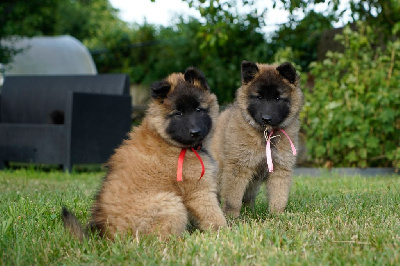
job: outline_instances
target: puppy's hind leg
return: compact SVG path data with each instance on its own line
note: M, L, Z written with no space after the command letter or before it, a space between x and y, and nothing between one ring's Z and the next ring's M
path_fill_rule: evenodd
M244 195L243 200L244 205L248 207L253 211L254 211L255 207L255 200L260 188L261 183L262 185L262 180L255 178L249 183L247 187Z
M133 223L132 230L133 232L138 231L139 233L150 234L156 234L162 239L166 239L173 235L181 236L186 229L188 222L188 214L186 208L182 202L181 198L171 193L159 193L159 194L148 197L145 203L139 208L143 209L137 214L139 214Z

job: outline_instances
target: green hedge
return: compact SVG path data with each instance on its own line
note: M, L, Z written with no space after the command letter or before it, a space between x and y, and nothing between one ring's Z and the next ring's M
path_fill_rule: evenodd
M327 57L323 62L311 63L311 73L315 78L315 87L310 91L305 90L305 104L303 112L303 128L307 136L307 146L310 158L314 165L323 165L327 163L336 167L400 167L400 41L388 42L382 46L382 39L377 36L372 28L359 24L358 31L352 31L348 26L337 38L345 48L344 53L328 52Z

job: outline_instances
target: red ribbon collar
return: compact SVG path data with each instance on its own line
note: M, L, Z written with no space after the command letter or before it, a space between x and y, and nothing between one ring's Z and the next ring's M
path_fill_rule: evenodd
M178 159L177 174L177 181L183 181L182 177L183 167L183 163L187 148L182 148ZM199 179L200 180L203 176L205 172L205 169L204 164L200 156L193 147L192 149L191 147L192 152L194 152L194 153L200 162L202 169L201 175ZM196 148L198 149L202 148L200 147Z

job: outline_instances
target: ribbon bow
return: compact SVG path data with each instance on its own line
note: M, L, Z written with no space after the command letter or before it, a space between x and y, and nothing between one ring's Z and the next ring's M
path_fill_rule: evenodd
M183 167L183 163L187 148L182 148L178 159L177 176L177 181L183 181L182 177ZM203 176L205 172L205 169L204 164L200 156L193 147L192 149L191 147L192 153L193 151L200 162L202 169L201 175L199 179L200 180ZM200 149L200 148L201 147L197 148Z
M266 131L264 131L264 135L266 139L267 143L266 144L266 156L269 172L273 172L273 165L271 151L271 146L270 148L271 141L271 137L274 132L274 130L273 129L267 137L267 135ZM290 138L287 134L283 129L279 129L288 139L290 143L292 150L293 155L296 155L296 150L294 145Z

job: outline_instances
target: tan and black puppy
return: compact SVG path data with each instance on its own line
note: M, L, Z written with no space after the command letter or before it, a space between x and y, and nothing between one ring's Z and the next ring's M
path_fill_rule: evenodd
M151 90L152 100L141 125L133 129L129 137L116 151L109 161L109 170L95 199L89 229L96 229L100 234L112 239L116 233L155 234L162 238L168 238L171 234L180 235L185 231L189 220L202 230L211 229L215 230L227 224L217 199L216 164L205 149L213 131L218 113L218 103L215 95L211 93L203 73L194 68L188 68L184 74L176 73L172 74L162 81L153 84ZM62 215L66 227L82 238L84 232L75 217L64 208ZM201 180L202 166L201 160L204 164L205 172Z
M303 95L299 85L299 79L295 69L289 62L276 66L243 61L241 66L242 76L242 86L238 89L234 103L221 113L218 119L217 127L212 142L212 154L218 162L219 168L218 180L220 197L224 205L223 209L226 214L236 217L240 214L242 202L253 207L255 198L262 182L266 184L270 212L282 212L287 204L292 178L292 171L296 158L291 147L291 141L297 147L299 128L299 113L303 104ZM266 153L267 139L270 139L269 160L268 166Z

